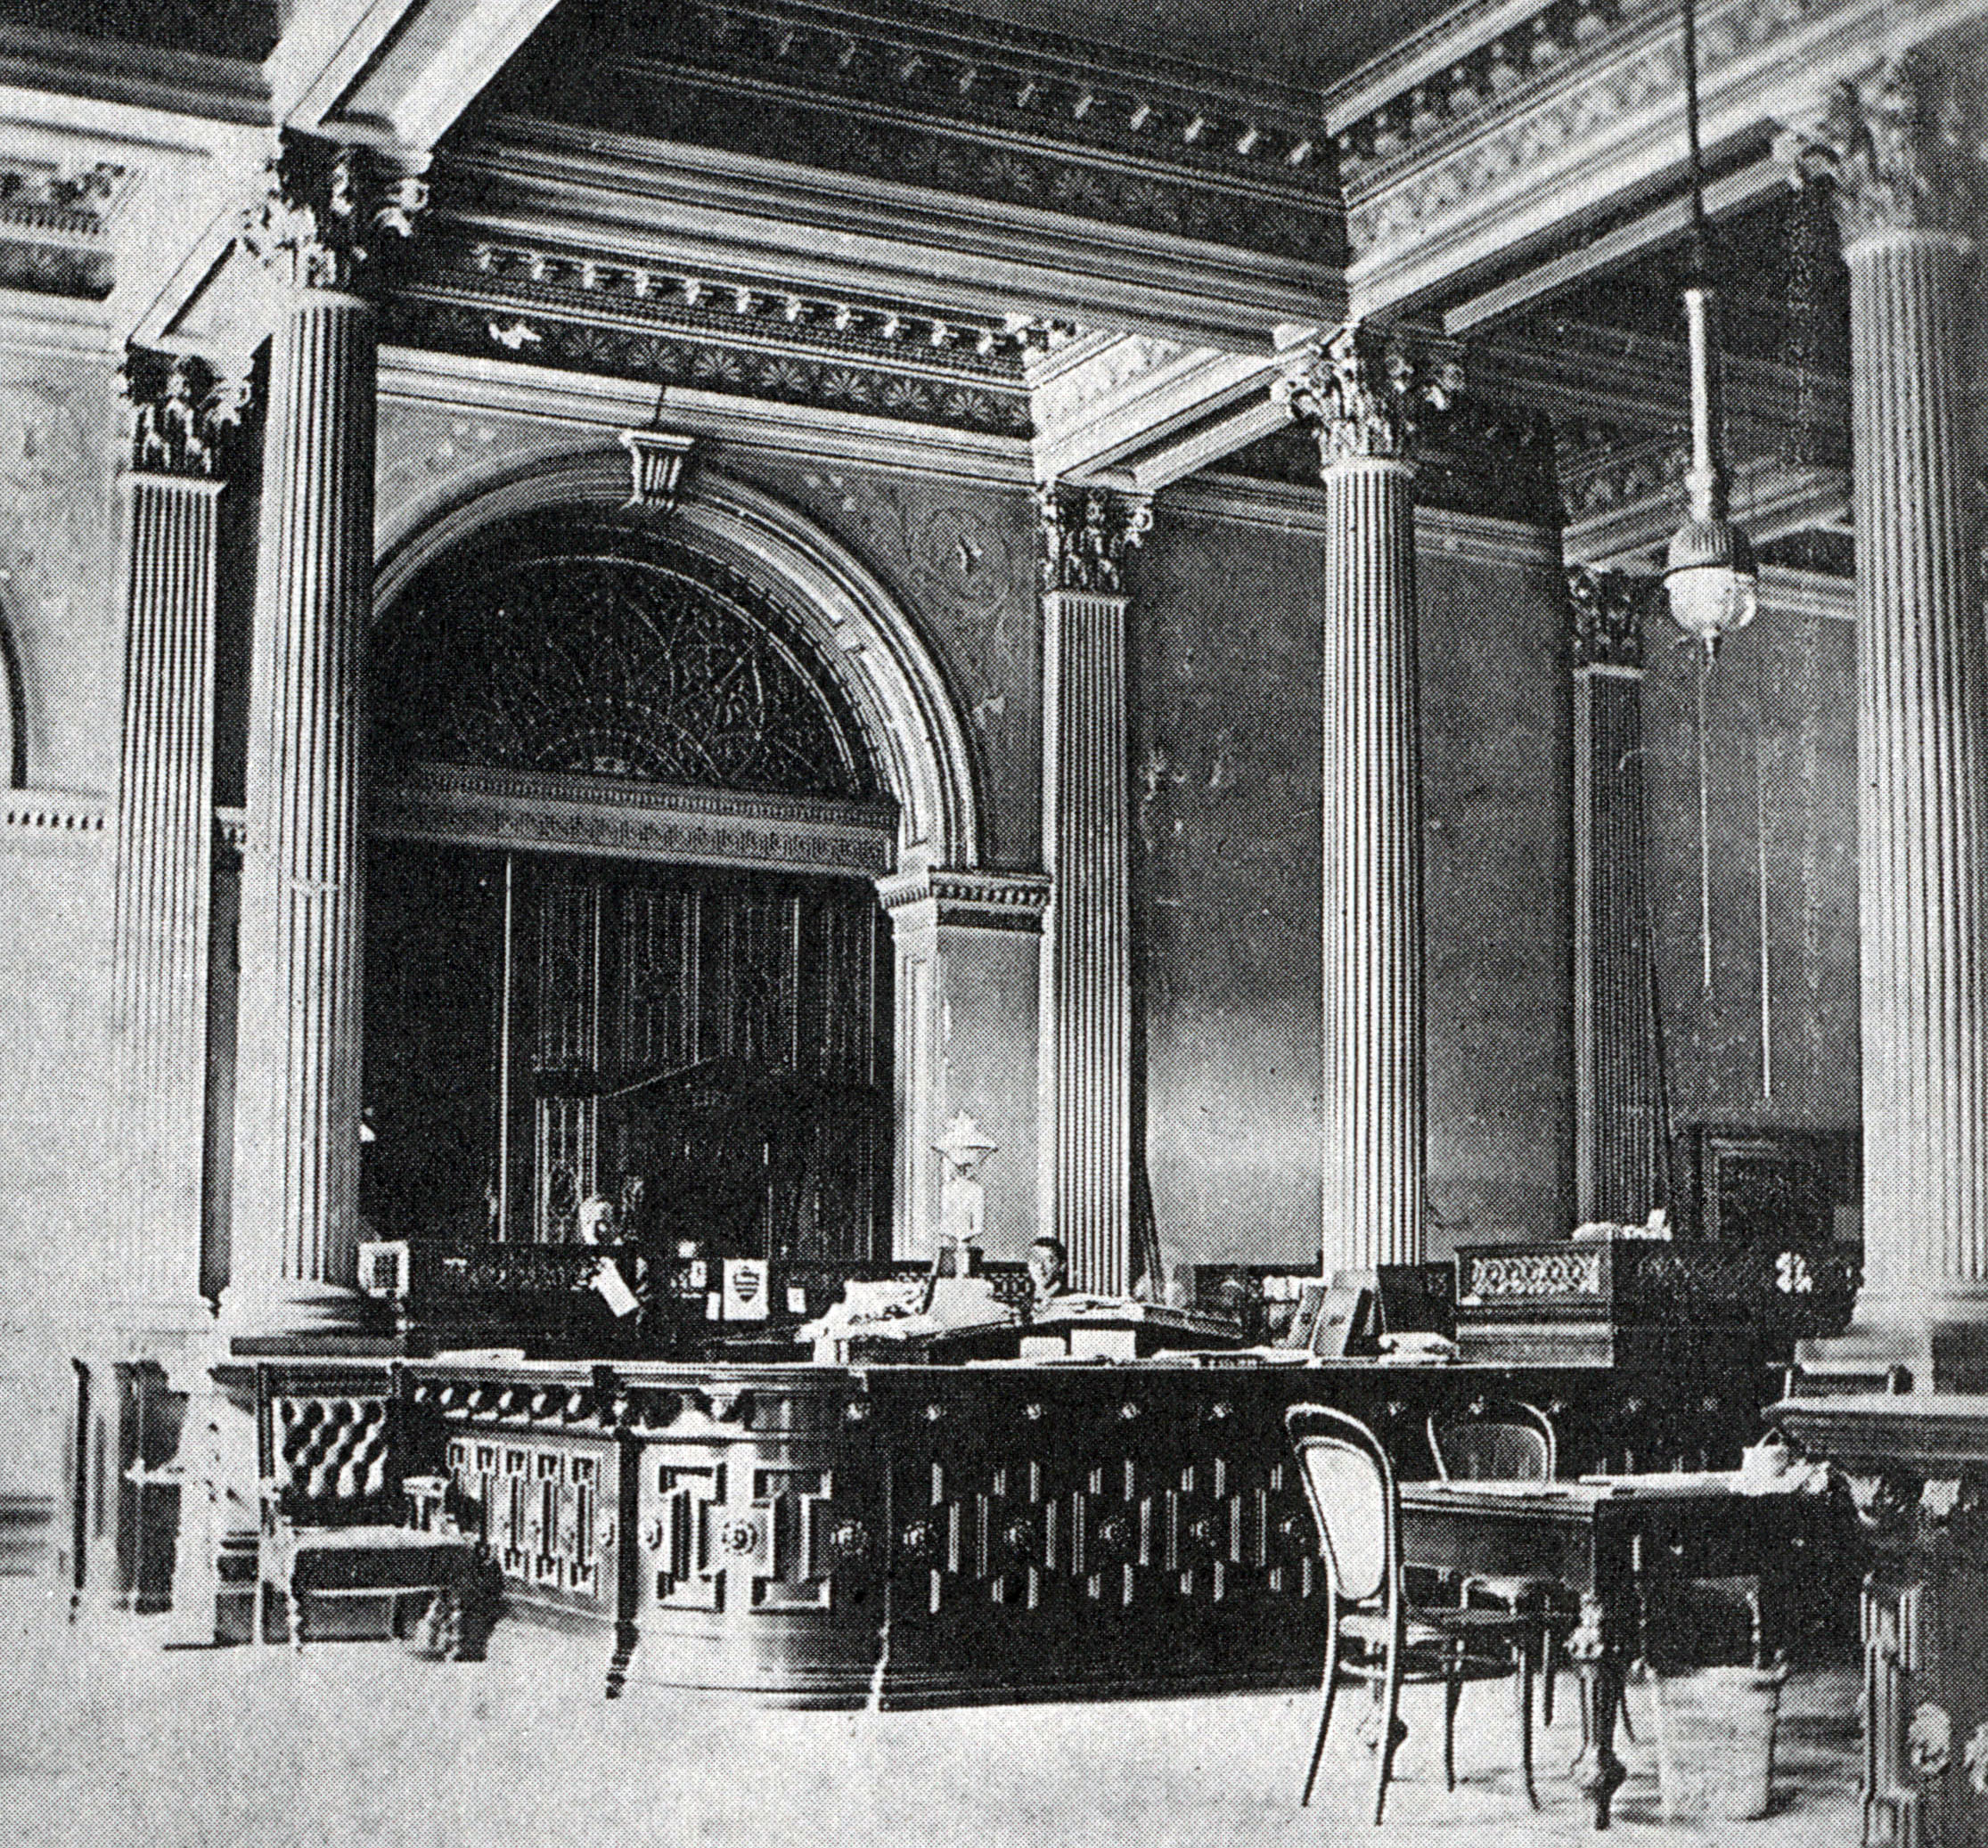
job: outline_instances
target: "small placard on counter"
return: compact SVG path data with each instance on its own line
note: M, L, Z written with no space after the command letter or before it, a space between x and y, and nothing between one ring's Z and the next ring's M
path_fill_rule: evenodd
M727 1258L723 1263L722 1319L728 1321L768 1320L771 1312L771 1284L769 1263L765 1259Z

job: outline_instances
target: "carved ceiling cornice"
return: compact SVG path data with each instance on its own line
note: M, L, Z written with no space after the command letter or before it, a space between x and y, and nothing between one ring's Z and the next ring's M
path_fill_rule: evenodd
M1106 61L1078 46L892 23L888 27L824 9L717 0L663 0L634 21L624 16L612 45L586 47L593 67L576 75L579 49L560 56L560 20L478 112L483 133L502 142L511 119L552 119L593 131L761 157L774 150L783 162L1325 266L1344 259L1337 186L1317 157L1321 127L1314 111L1268 107L1250 91L1219 88L1202 73Z
M95 301L107 298L116 281L110 226L118 205L128 193L134 175L126 166L107 160L87 160L67 168L50 161L0 154L0 287Z
M980 18L964 33L961 15L903 4L886 13L781 0L651 0L651 4L621 7L620 36L609 66L618 81L640 84L695 73L850 106L870 104L896 118L1003 132L1027 143L1115 150L1158 165L1201 172L1256 173L1286 188L1295 176L1314 188L1331 178L1324 152L1324 118L1312 92L1262 80L1223 84L1208 68L1027 31Z
M740 396L1013 437L1027 436L1030 413L1021 357L1031 331L916 304L804 292L769 279L686 273L608 253L486 237L459 227L439 234L423 267L384 311L383 331L410 348Z
M1554 0L1550 5L1474 5L1452 12L1427 35L1356 74L1327 97L1336 159L1346 190L1354 308L1367 315L1454 287L1459 275L1510 266L1520 250L1648 201L1652 239L1675 231L1656 217L1670 202L1652 180L1675 186L1682 168L1682 64L1677 8L1667 0ZM1881 0L1709 0L1698 24L1705 141L1715 158L1768 170L1775 126L1818 117L1832 84L1861 74L1880 45L1895 42L1897 22ZM1945 0L1914 15L1913 32L1927 39L1969 19L1975 0Z

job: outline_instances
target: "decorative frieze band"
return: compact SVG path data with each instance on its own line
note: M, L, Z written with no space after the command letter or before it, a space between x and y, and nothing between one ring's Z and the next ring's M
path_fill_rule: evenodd
M1094 486L1073 487L1059 482L1044 485L1038 496L1040 560L1043 588L1049 592L1071 592L1117 596L1124 593L1125 554L1139 545L1152 522L1149 497L1125 494Z
M1045 874L941 868L915 870L879 880L879 895L887 909L896 914L922 903L935 905L937 925L1038 932L1050 899L1051 883Z
M646 784L621 784L607 779L428 765L373 792L369 811L370 831L389 838L472 842L487 846L587 854L641 854L712 864L741 864L791 871L881 874L894 863L896 815L886 806Z
M366 147L339 145L313 136L286 135L268 166L266 194L244 212L240 238L248 250L296 288L349 290L397 246L408 241L429 198L426 181Z
M59 168L49 162L0 154L0 287L92 299L106 297L113 283L112 252L108 233L108 220L130 176L124 166L100 161L78 169Z

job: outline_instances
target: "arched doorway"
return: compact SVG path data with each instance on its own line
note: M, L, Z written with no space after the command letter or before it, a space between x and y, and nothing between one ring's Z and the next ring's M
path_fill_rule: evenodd
M806 1259L865 1258L888 1248L892 1138L890 953L873 879L893 864L899 825L870 731L793 603L691 536L593 506L520 511L486 523L410 575L376 626L368 656L372 838L368 873L366 1213L380 1231L560 1242L577 1237L582 1201L607 1198L638 1238L693 1234L714 1254Z

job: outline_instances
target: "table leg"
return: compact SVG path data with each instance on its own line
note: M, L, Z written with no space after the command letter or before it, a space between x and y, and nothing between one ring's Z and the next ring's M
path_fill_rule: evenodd
M1627 1775L1614 1749L1615 1726L1623 1698L1624 1670L1612 1624L1600 1599L1591 1594L1583 1597L1579 1623L1568 1639L1568 1652L1579 1672L1583 1746L1569 1773L1576 1785L1594 1805L1594 1828L1604 1830L1609 1826L1611 1800Z

